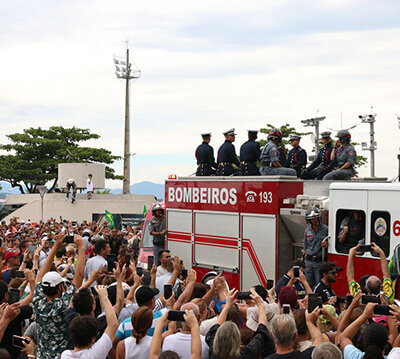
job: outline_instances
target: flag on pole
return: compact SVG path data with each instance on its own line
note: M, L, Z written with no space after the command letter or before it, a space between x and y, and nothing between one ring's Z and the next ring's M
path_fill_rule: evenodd
M114 227L114 220L113 216L110 212L106 210L105 213L105 219L109 222L109 226L110 228Z
M143 210L143 215L145 216L147 212L147 209L145 204Z

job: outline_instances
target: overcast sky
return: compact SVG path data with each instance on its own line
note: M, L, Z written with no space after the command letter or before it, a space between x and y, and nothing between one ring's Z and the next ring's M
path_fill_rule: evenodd
M258 129L269 123L280 125L287 122L302 131L301 120L320 114L327 117L320 130L344 128L360 123L357 115L370 112L371 105L377 114L376 133L378 148L376 155L378 175L392 178L398 174L399 131L396 114L400 114L400 2L380 0L280 0L226 1L216 0L190 1L65 1L0 1L0 142L6 141L5 134L18 132L28 127L59 125L87 128L101 135L101 139L89 144L106 148L120 156L123 152L124 106L124 82L115 78L113 55L125 55L125 41L128 37L133 60L142 72L141 78L131 85L131 153L138 153L131 161L131 183L148 180L160 183L171 173L189 175L195 171L194 150L201 141L200 132L213 131L212 144L216 152L223 140L223 131L235 126L237 134L236 151L247 138L246 128ZM368 125L364 124L352 130L353 139L360 142L369 140ZM301 145L311 153L311 137L302 139ZM108 187L122 187L122 181L107 181ZM114 165L118 173L122 174L122 160ZM368 175L369 168L359 170L361 175Z

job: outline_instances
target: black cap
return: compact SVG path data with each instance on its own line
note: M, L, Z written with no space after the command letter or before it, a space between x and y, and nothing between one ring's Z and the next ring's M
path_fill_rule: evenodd
M155 297L155 296L159 294L159 290L157 288L153 288L146 286L141 286L136 290L135 295L136 301L139 306L146 304Z

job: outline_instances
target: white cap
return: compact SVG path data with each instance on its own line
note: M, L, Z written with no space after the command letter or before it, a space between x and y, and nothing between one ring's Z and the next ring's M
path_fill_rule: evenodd
M43 276L42 281L42 286L55 288L55 287L61 283L66 281L59 273L54 271L50 271Z
M254 331L256 331L258 326L259 317L259 311L258 307L251 307L247 309L247 317L246 326L250 329ZM269 324L272 319L275 315L279 315L280 313L279 305L277 303L269 304L265 302L264 301L264 306L266 311L268 323Z

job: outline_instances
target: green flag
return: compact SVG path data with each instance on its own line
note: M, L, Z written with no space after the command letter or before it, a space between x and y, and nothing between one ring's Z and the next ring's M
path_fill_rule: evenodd
M114 227L114 220L113 216L110 212L106 210L105 213L105 217L106 219L109 223L109 227L112 228Z
M143 215L145 216L147 212L147 209L145 204L143 210Z

